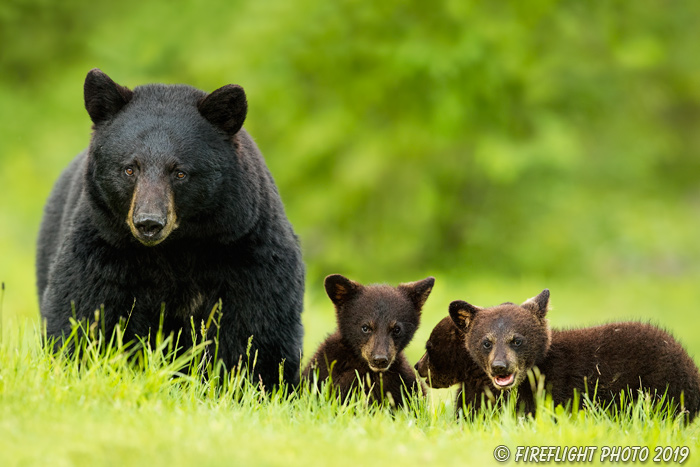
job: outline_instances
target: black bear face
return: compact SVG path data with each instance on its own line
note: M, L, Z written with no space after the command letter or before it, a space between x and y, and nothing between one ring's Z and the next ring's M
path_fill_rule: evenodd
M249 196L230 188L245 185L234 139L244 121L247 108L245 94L239 86L228 85L208 95L190 86L145 85L130 90L115 83L100 70L91 70L84 85L86 107L94 123L88 166L88 188L100 206L129 230L135 239L147 246L153 246L165 240L177 229L186 237L193 232L202 233L222 222L215 214L222 204L232 199L241 204L241 212L251 212Z
M440 321L432 331L426 345L426 352L416 364L415 368L420 376L433 388L446 388L464 381L464 372L473 364L466 348L464 333L456 327L449 315Z
M471 356L488 376L496 389L505 390L518 386L525 378L528 370L532 368L537 360L543 356L549 348L550 336L548 325L545 318L549 299L549 292L546 288L541 294L525 302L520 306L509 303L489 308L480 308L463 301L455 301L450 304L450 315L455 324L465 333L466 346Z
M326 278L325 283L326 291L336 307L339 332L343 339L367 364L372 371L381 372L389 369L397 356L410 342L420 322L421 309L432 288L435 280L431 277L420 281L392 287L384 285L363 286L340 275L331 275Z

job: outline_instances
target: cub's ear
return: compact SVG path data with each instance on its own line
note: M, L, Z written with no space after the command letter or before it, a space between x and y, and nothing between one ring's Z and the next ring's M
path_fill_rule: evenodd
M463 332L467 331L475 316L482 308L470 304L461 300L457 300L450 303L449 308L450 317L458 329Z
M409 298L413 304L416 310L420 311L427 299L433 288L435 281L434 277L429 277L419 281L400 284L397 288Z
M86 109L93 123L98 124L110 119L120 111L133 97L133 92L127 88L116 83L108 76L100 70L96 68L88 72L84 85L84 99Z
M540 294L525 301L521 306L522 307L529 310L535 314L538 318L543 319L545 316L548 310L550 294L549 289L544 289Z
M229 84L214 91L202 99L198 104L198 109L201 115L211 123L231 135L235 135L241 128L245 120L247 113L247 102L246 95L242 87L238 85Z
M358 294L361 290L363 286L360 284L350 280L343 276L338 274L334 274L326 277L324 282L326 291L330 299L336 306L340 306Z

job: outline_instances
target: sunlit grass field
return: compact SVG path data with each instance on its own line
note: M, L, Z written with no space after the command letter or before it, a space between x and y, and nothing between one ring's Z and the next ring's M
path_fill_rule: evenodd
M361 396L345 404L303 388L296 393L282 390L263 395L239 375L233 375L226 384L215 384L182 364L201 357L201 352L175 361L168 353L168 338L158 348L140 351L139 365L127 363L126 352L89 347L81 361L60 358L41 348L39 319L17 315L3 305L3 336L0 358L0 465L496 465L493 452L497 446L506 445L514 456L518 446L598 446L593 458L599 460L602 446L648 446L650 464L657 446L688 446L686 465L700 465L700 421L684 427L679 419L660 417L647 401L627 405L621 414L611 414L598 410L584 410L573 414L544 402L535 420L518 418L512 408L485 413L475 421L455 420L451 390L430 390L425 400L416 400L411 408L395 411L370 406ZM411 362L418 359L431 328L446 314L449 301L460 297L479 305L525 300L547 286L552 290L551 324L556 328L635 318L654 322L671 331L698 361L700 338L692 321L700 293L694 280L653 281L635 278L616 284L538 283L534 281L461 280L437 276L436 287L426 306L421 326L406 354ZM305 353L308 357L335 324L331 303L321 295L322 288L309 283L307 295Z
M226 383L209 380L168 357L168 340L159 348L141 351L137 366L127 362L124 351L89 350L81 361L59 358L42 348L33 259L43 206L60 172L90 141L91 123L84 107L83 85L87 71L97 66L128 88L155 82L188 84L209 92L231 82L244 86L250 107L245 126L263 153L301 243L307 268L304 353L307 359L335 326L333 307L323 291L323 276L337 272L362 283L413 281L432 275L437 279L406 357L413 363L419 359L431 330L447 313L449 303L458 298L480 306L523 301L549 287L551 294L550 325L558 329L627 320L649 321L670 331L700 364L700 184L700 62L697 55L699 3L506 1L376 2L301 0L175 2L123 0L117 9L108 2L23 0L0 2L0 277L6 288L0 295L0 466L350 465L354 466L495 465L494 448L504 444L515 454L518 446L596 446L614 446L651 448L651 466L655 447L689 447L684 465L700 465L700 420L683 427L677 419L659 417L646 401L626 406L620 415L590 409L572 414L543 402L536 419L519 419L512 408L484 413L475 422L454 419L453 389L432 390L409 410L389 412L358 398L345 404L307 391L262 394L239 377Z

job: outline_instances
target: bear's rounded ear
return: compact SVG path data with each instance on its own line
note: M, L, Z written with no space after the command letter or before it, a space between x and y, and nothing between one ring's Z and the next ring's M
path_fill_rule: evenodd
M470 304L461 300L457 300L450 303L449 308L450 317L460 331L466 332L473 320L476 314L481 308Z
M209 94L198 103L198 109L200 113L204 118L217 127L223 130L231 136L235 135L241 128L245 120L247 113L247 102L246 95L242 87L238 85L229 84L218 89Z
M409 298L413 304L416 310L420 311L431 292L435 282L434 276L433 278L432 276L422 280L414 282L400 284L397 288Z
M545 317L548 310L549 303L550 293L549 289L544 289L540 294L525 301L521 306L522 307L534 313L538 318L542 319Z
M93 123L98 124L110 119L120 111L133 97L133 92L127 88L116 83L108 76L100 70L96 68L88 72L84 85L84 99L86 109Z
M324 283L326 291L330 299L336 306L340 306L355 296L362 289L362 285L350 280L339 274L334 274L326 277Z

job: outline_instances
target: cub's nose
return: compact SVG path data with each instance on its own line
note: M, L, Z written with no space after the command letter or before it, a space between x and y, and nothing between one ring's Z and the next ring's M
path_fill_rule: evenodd
M141 214L134 217L134 225L141 234L146 237L152 237L156 235L165 227L166 219L162 216L151 214Z
M421 358L414 366L415 370L418 372L421 377L426 377L427 375L428 361L428 356L427 351Z
M382 369L388 367L389 361L388 357L387 357L383 355L375 355L372 359L372 365L377 368Z
M498 375L511 373L508 370L508 366L506 362L501 360L496 360L492 363L491 368L491 370L494 375Z

